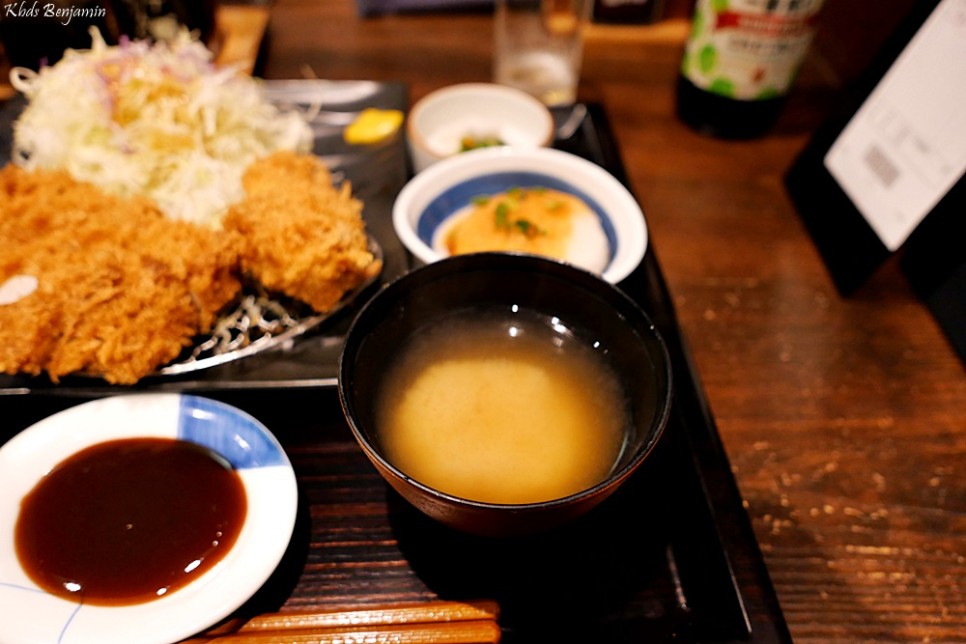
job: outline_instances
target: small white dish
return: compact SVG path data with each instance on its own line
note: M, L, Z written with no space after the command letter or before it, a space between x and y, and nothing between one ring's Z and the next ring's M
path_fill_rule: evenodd
M562 191L580 197L598 218L606 242L601 263L604 269L594 270L606 281L616 284L628 276L642 261L648 245L648 232L644 215L633 195L612 175L596 164L575 155L551 148L526 149L503 147L476 150L445 159L412 178L399 193L393 205L393 224L396 233L406 248L423 264L432 263L447 256L439 241L440 232L445 230L454 216L460 216L479 196L495 194L518 188L539 187ZM596 237L586 236L587 243L595 247L600 243Z
M38 643L65 644L145 644L174 642L196 634L232 613L259 589L276 568L288 546L295 523L297 503L296 479L289 459L275 437L257 420L228 404L195 396L163 393L116 396L81 404L43 419L12 438L0 448L0 580L0 641L5 644ZM194 581L167 596L141 604L118 606L83 605L41 591L22 570L14 548L14 530L22 498L57 464L89 446L110 440L139 437L179 438L201 444L224 456L238 471L247 496L247 517L236 542L221 561Z
M553 116L545 105L535 98L518 89L493 83L463 83L442 88L423 97L411 108L407 121L407 140L415 172L420 172L438 161L461 153L464 136L479 140L492 138L507 146L531 148L548 146L553 142L555 128Z

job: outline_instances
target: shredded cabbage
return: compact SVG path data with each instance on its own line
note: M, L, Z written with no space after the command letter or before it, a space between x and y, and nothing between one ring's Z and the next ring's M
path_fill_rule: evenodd
M11 83L28 98L27 106L14 125L13 162L28 169L65 169L77 180L90 182L114 194L146 196L154 200L167 216L217 227L227 207L243 197L241 178L246 167L259 158L280 150L305 152L311 149L312 133L307 121L298 112L283 112L264 98L259 81L232 68L216 68L210 51L185 30L170 42L126 41L110 47L94 29L91 50L69 50L59 62L38 72L23 68L11 70Z

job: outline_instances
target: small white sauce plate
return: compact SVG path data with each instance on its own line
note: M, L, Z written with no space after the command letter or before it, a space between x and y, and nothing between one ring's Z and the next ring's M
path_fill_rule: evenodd
M502 145L525 148L546 147L553 142L555 127L553 116L548 108L540 101L519 89L494 83L462 83L441 88L428 94L414 104L407 119L407 140L414 171L418 173L441 160L460 154L463 137L482 139L495 138Z
M298 494L295 476L290 461L278 441L259 421L230 405L197 396L169 393L115 396L84 403L45 418L20 433L0 447L0 579L0 643L101 644L144 644L174 642L196 634L227 616L252 596L274 572L287 548L294 528ZM22 500L52 468L82 449L109 440L142 437L163 437L187 440L206 446L227 459L237 469L246 491L248 507L245 522L235 544L220 562L191 583L158 600L127 606L97 606L80 604L48 594L37 587L23 571L15 551L14 532Z

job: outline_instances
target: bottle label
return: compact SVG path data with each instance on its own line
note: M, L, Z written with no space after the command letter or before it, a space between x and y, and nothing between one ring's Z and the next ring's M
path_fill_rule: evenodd
M788 93L814 34L816 19L824 0L697 0L692 27L682 64L682 73L697 87L727 97L742 100L759 100L783 96Z

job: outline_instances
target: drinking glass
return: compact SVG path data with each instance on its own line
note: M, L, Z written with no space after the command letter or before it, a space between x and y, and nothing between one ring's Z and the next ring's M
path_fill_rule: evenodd
M549 106L569 105L575 103L583 49L583 30L589 19L592 0L495 0L495 29L494 81L516 87L538 98Z

